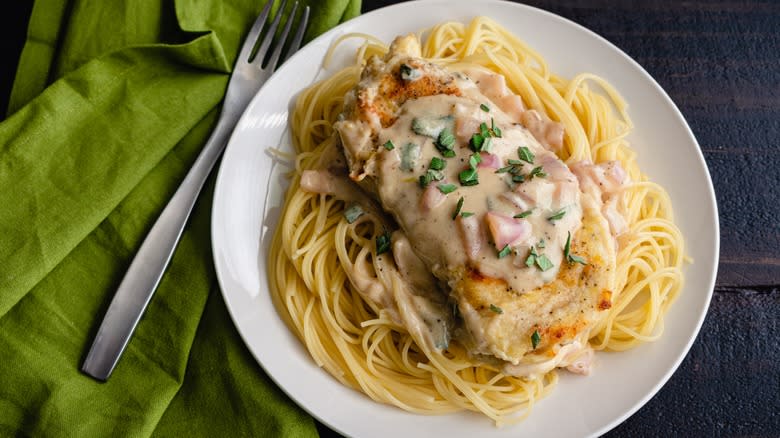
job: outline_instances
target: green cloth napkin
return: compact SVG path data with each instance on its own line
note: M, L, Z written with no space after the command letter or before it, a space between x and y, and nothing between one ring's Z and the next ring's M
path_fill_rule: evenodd
M0 126L0 435L59 436L316 436L315 423L271 382L242 343L225 308L213 270L209 228L212 180L201 197L174 257L125 354L108 382L102 384L80 373L79 368L115 290L143 238L189 168L214 125L232 65L243 38L265 0L36 0L9 105L9 116ZM359 0L310 0L313 14L308 39L359 13Z

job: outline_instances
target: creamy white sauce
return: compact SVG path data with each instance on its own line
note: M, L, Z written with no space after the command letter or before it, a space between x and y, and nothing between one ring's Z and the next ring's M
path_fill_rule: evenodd
M392 142L396 147L392 150L381 149L377 155L376 187L384 209L392 213L410 239L416 253L439 278L446 278L446 272L459 266L470 265L484 275L505 280L512 289L521 292L533 289L555 278L563 258L563 248L568 235L579 227L582 213L576 179L552 152L542 147L530 133L495 106L484 112L479 102L491 102L472 86L468 98L446 95L430 96L407 101L395 123L379 132L377 143ZM518 160L518 147L525 146L534 154L533 164L522 162L522 173L526 175L539 165L547 175L516 183L510 173L496 173L496 168L478 167L478 185L464 187L459 180L458 173L469 168L469 157L475 153L464 141L458 140L454 147L456 157L443 158L431 137L415 133L411 126L415 119L432 120L452 115L454 124L467 124L479 127L480 123L498 126L503 136L491 138L490 152L505 166L511 160ZM497 257L502 247L497 247L485 221L490 213L529 227L531 231L520 240L512 242L510 255L502 258ZM426 173L434 156L446 160L443 181L431 181L430 185L453 184L458 188L431 208L423 208L424 190L418 178ZM464 199L461 212L473 213L481 242L477 249L464 238L460 223L462 218L452 219L460 197ZM536 265L529 267L525 264L532 246L538 255L544 254L553 266L544 272ZM419 145L419 154L411 168L402 164L409 164L409 154L404 152L409 144ZM522 218L512 217L528 210L533 210L529 216ZM548 219L562 210L564 216L556 220Z

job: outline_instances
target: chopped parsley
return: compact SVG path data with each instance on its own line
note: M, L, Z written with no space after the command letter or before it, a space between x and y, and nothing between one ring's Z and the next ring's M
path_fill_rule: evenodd
M519 175L513 175L512 177L512 181L516 183L520 183L525 181L525 176L521 174L517 174Z
M446 166L446 161L441 159L437 157L433 157L430 162L429 167L430 169L437 170L443 170Z
M514 215L513 217L518 219L527 217L532 214L533 210L532 208L531 210L527 210L518 214Z
M533 178L534 177L538 177L542 178L547 176L547 175L543 170L542 166L538 166L534 168L533 168L529 174L528 173L528 178L529 180Z
M473 153L469 158L469 164L470 168L475 169L479 166L478 165L482 160L480 154L476 153Z
M494 137L500 138L502 137L502 133L500 129L496 126L495 125L494 120L495 119L491 118L491 130Z
M477 152L482 151L482 147L484 142L484 137L481 135L477 133L478 134L473 134L470 140L470 145L472 149L473 150Z
M513 169L515 167L511 165L509 165L504 167L503 167L496 170L495 173L506 173Z
M534 266L536 262L536 259L538 255L536 252L535 248L533 246L530 248L530 252L525 262L526 266L530 268Z
M413 81L419 79L421 75L420 71L406 64L402 64L400 67L400 71L401 77L404 81Z
M585 259L579 256L570 253L571 237L570 231L567 236L567 240L564 247L564 255L566 259L569 263L579 263L584 265L588 265Z
M385 149L389 150L393 150L395 147L392 141L390 140L388 140L384 145Z
M384 233L376 237L376 254L379 255L389 251L391 242L390 233L385 229Z
M460 172L458 176L460 181L463 186L471 186L479 184L478 177L478 173L476 169L471 167L461 172Z
M353 223L361 216L365 213L359 204L355 203L352 203L344 210L343 215L349 224Z
M509 245L507 243L498 253L498 258L500 259L505 257L511 253L511 249Z
M538 331L539 330L535 330L532 335L531 337L532 349L536 349L539 344L541 340L541 337Z
M487 105L483 104L480 104L480 108L485 112L489 112L490 110L490 109Z
M547 218L549 221L553 221L558 220L564 217L566 213L566 211L564 207L563 209L562 209L555 213L551 216Z
M479 126L480 131L479 133L483 138L487 138L490 137L490 131L486 123L482 122Z
M449 126L445 126L439 133L436 139L435 144L436 147L442 155L446 158L451 158L457 156L453 148L455 144L456 140L454 134L452 130Z
M428 169L425 174L419 176L419 181L421 188L425 188L433 181L439 181L444 179L444 175L441 171L433 169Z
M412 171L416 164L416 162L420 156L420 146L414 143L407 143L402 149L400 168L405 171Z
M579 263L583 265L587 265L587 261L582 257L572 254L568 257L568 261L571 263Z
M462 197L461 196L457 202L457 205L454 214L452 215L452 219L455 220L458 215L460 213L464 203L464 198Z
M541 255L536 256L536 264L539 268L543 272L548 270L554 267L553 263L543 254L539 254Z
M470 146L474 152L488 151L490 148L490 141L491 137L500 138L502 134L500 129L495 124L493 119L491 117L491 127L488 128L487 124L483 122L479 125L479 132L473 134L470 140Z
M529 149L529 148L525 146L522 146L518 148L518 155L520 159L530 164L533 164L535 156Z
M448 194L454 192L457 188L458 187L454 184L440 184L437 186L440 192L444 194Z
M499 314L503 314L503 309L493 304L490 304L489 307L490 310L495 313Z
M472 212L465 212L465 211L461 213L461 217L466 218L467 218L474 215L474 213Z

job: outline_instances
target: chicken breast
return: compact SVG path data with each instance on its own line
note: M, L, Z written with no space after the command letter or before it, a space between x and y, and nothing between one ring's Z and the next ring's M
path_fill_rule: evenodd
M414 263L422 265L438 282L408 281L406 289L436 289L412 293L415 299L398 307L405 312L426 309L421 317L407 317L404 321L438 320L441 324L427 324L440 335L426 337L434 348L448 348L441 335L445 332L466 347L473 357L502 364L506 373L530 376L573 363L587 352L587 336L603 310L610 307L614 284L615 247L599 196L581 191L578 179L553 151L562 140L562 126L524 108L521 99L510 92L502 76L480 69L454 73L420 58L420 44L413 35L395 39L385 59L374 58L368 63L357 86L346 97L342 120L336 124L351 178L368 190L400 226L395 235L404 242L404 252L412 251Z

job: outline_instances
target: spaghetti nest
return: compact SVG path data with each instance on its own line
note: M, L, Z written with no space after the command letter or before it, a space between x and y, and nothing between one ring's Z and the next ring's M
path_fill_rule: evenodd
M498 425L519 421L529 413L535 401L547 394L558 380L555 371L535 380L504 375L497 367L474 361L455 341L441 353L429 349L395 321L388 312L365 299L353 280L357 272L392 291L398 278L393 267L375 254L375 239L392 225L381 212L368 212L350 224L344 217L345 203L331 196L306 192L300 188L300 174L314 167L323 151L339 142L333 126L342 110L344 95L358 83L362 67L370 56L386 54L387 47L371 36L357 35L367 40L356 55L356 63L300 93L291 120L296 157L296 166L268 260L272 293L279 312L305 345L316 363L345 385L361 391L376 401L391 404L415 413L438 414L467 410L482 412ZM427 31L423 40L423 57L453 69L476 64L504 75L510 88L532 109L542 111L565 127L564 148L558 153L569 165L586 159L598 163L617 159L633 181L622 189L622 209L630 229L619 237L615 302L589 334L591 346L598 350L625 350L659 337L663 330L663 316L682 287L683 239L673 222L671 203L666 191L643 175L625 138L632 129L625 103L613 87L599 77L585 73L568 80L552 74L543 58L512 34L488 18L480 17L467 24L446 22Z

